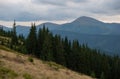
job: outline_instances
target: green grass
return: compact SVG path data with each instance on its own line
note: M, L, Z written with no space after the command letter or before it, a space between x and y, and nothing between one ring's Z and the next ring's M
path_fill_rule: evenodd
M17 79L15 78L19 75L12 70L1 66L0 66L0 79Z
M48 61L50 62L44 62L47 64L55 70L58 71L60 69L64 69L65 67L61 65L54 63L56 62L52 62Z
M7 51L14 52L16 52L2 45L0 45L0 49Z
M31 75L27 73L23 74L24 79L33 79Z
M15 53L20 55L24 55L22 54L23 53L17 52L16 51L9 48L5 46L1 45L0 44L0 49L10 52Z

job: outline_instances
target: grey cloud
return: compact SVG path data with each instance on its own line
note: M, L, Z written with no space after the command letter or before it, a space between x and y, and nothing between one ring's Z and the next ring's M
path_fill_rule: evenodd
M51 0L32 0L32 2L39 4L40 3L45 4L58 5L64 5L66 4L61 1Z
M71 0L73 2L86 2L90 0L88 0ZM69 1L71 1L69 0L67 0Z
M110 16L115 15L119 15L120 11L120 4L119 6L120 0L101 0L101 2L98 1L98 4L96 1L94 4L94 2L90 4L86 9L85 7L85 10L96 15L97 13L97 15L101 15L106 16L104 15Z
M109 7L108 8L116 10L120 10L120 0L107 0L105 4L107 4L105 5Z
M89 15L96 16L96 15L101 16L101 15L104 16L119 15L120 11L120 4L119 6L120 0L99 0L101 1L93 0L29 0L31 1L30 3L24 2L26 0L23 0L23 3L25 4L17 4L15 5L7 3L8 4L1 4L0 2L0 19L3 20L11 20L15 19L20 21L24 21L41 20L61 20L72 19L77 18L77 17L86 15L89 16ZM25 6L26 5L28 6ZM32 6L34 7L31 7Z
M99 1L95 0L56 0L58 1L54 0L33 0L34 2L39 3L49 4L53 5L57 5L61 7L68 7L68 9L71 8L73 9L73 12L74 10L75 9L76 9L79 10L74 12L76 12L80 12L81 9L83 9L81 10L89 13L100 14L108 15L119 14L120 10L120 4L119 6L120 0L103 0ZM72 7L70 5L69 8L66 4L68 3L66 2L72 2L76 4L76 5L80 5L76 8L73 7L75 6ZM57 10L56 8L57 12L59 9ZM67 9L65 10L67 11Z
M61 6L53 8L50 7L49 6L47 11L41 11L44 9L39 9L38 7L37 14L35 10L34 12L34 9L31 8L31 11L25 11L23 6L22 4L18 5L13 5L7 4L9 5L2 5L2 8L0 5L0 19L5 20L11 20L15 19L20 21L24 21L27 20L25 21L40 20L63 20L73 18L75 16L74 13L75 12L76 12L78 11L70 7L63 7ZM52 0L49 2L56 4L56 6L58 2L60 5L64 5L66 3L61 2L62 0L60 1ZM44 0L44 2L48 2L50 1ZM28 8L30 7L26 7L24 8ZM69 0L65 0L67 1ZM77 1L79 0L75 0ZM44 5L43 3L42 5ZM39 6L41 6L40 4ZM72 16L71 14L72 12Z
M15 7L14 9L15 6L9 5L10 6L6 6L0 7L0 16L1 18L0 19L5 20L11 20L15 19L16 16L18 16L19 12L20 14L22 10L18 7L16 5L16 9Z
M75 3L78 2L76 3L81 2L85 2L89 0L32 0L32 2L40 4L39 3L49 4L52 5L65 6L67 2L71 2L70 1Z

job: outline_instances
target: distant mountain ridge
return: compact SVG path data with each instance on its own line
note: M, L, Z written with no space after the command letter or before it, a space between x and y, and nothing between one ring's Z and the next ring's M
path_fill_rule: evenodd
M119 43L120 37L120 30L119 32L120 27L120 23L105 23L90 17L85 16L81 16L83 17L80 17L73 21L69 23L62 24L60 25L61 24L47 23L49 22L45 23L44 23L46 28L47 27L48 27L50 31L54 34L59 34L63 37L67 36L70 40L76 39L79 40L80 43L84 43L89 45L92 48L96 48L106 52L108 52L108 54L119 54L120 56L120 41ZM27 36L29 32L30 27L17 26L16 28L17 32L17 34L24 34L22 35ZM38 29L43 27L43 24L42 24L41 24L37 26L37 31Z

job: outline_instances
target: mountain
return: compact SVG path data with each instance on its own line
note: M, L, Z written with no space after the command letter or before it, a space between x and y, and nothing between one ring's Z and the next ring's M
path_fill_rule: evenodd
M95 34L103 35L107 35L110 34L108 35L114 34L112 35L119 34L120 36L120 31L116 30L120 27L117 26L120 26L120 24L116 25L118 24L115 24L105 23L92 18L83 16L84 17L81 17L77 19L70 23L67 23L60 26L63 26L59 29L64 30L65 30L78 33L86 34L90 34L94 35L92 34L96 35Z
M120 56L120 41L119 43L120 37L120 30L119 32L120 27L120 23L105 23L90 17L83 16L81 17L80 17L69 23L61 24L62 25L51 23L44 23L46 28L47 27L48 27L50 31L54 34L59 34L64 38L66 36L71 40L77 39L81 44L85 43L86 44L92 48L96 48L101 50L102 51L107 52L107 54L119 54ZM24 34L22 35L27 36L29 31L30 27L18 26L15 28L17 29L17 33L20 34ZM37 31L38 29L43 27L43 24L41 24L37 26Z
M17 35L22 34L26 37L28 35L30 28L29 26L25 26L17 25L16 27ZM46 22L48 23L44 23L39 25L36 27L38 32L39 28L43 28L43 25L45 24L45 26L49 28L49 30L57 29L59 26L58 24L50 23Z
M69 78L76 79L94 79L86 75L75 72L64 67L53 62L49 62L40 60L36 58L30 57L29 55L25 55L12 50L7 48L0 45L0 79L71 79ZM31 63L30 59L34 60Z
M37 29L42 28L43 28L43 25L45 24L45 27L49 28L49 30L52 30L57 29L61 26L58 24L57 24L46 22L48 23L44 23L39 25L38 24Z
M73 32L65 31L58 30L54 30L53 32L54 34L58 34L62 36L64 38L66 36L69 38L67 39L74 40L78 40L79 42L79 43L83 44L87 44L89 47L94 48L101 50L101 52L105 52L107 54L112 55L116 54L120 55L119 50L120 52L120 44L119 39L120 41L120 35L97 35L85 34L81 34Z
M30 28L29 26L25 26L17 25L16 27L17 35L22 34L25 36L27 36L29 32Z
M93 18L85 16L81 16L83 17L80 17L73 21L72 23L78 24L81 23L86 25L93 24L99 23L98 24L104 23Z
M12 29L6 26L0 25L0 27L7 31L10 31Z

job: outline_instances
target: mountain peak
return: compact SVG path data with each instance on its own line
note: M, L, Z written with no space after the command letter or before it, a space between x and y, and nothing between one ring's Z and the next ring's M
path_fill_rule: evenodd
M80 17L73 21L73 22L77 23L75 22L80 23L102 23L102 22L93 18L85 16L81 16L83 17Z
M93 19L93 18L86 16L82 16L78 18L76 19Z

